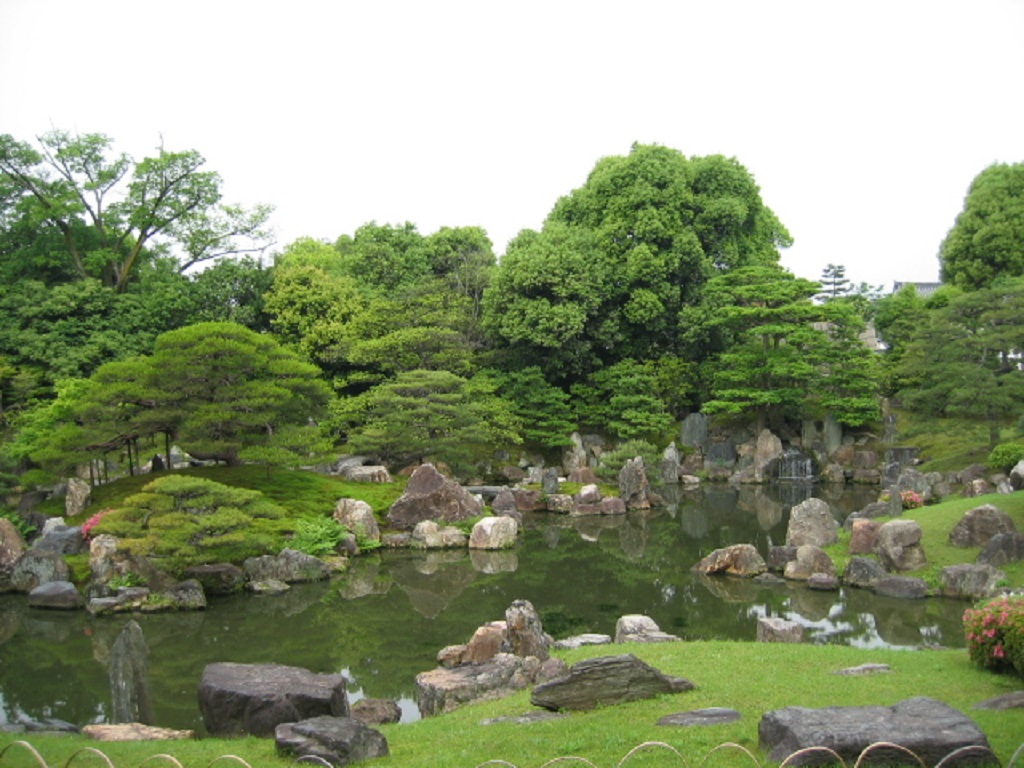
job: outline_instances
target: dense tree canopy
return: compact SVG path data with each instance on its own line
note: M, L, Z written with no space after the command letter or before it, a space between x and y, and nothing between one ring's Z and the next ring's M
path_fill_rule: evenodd
M1001 278L1024 276L1024 163L1011 164L995 164L982 171L973 181L966 197L963 210L941 246L939 255L942 280L968 290L986 287Z
M195 150L172 152L160 147L155 156L136 161L124 153L110 158L112 139L100 133L78 135L56 129L38 138L38 149L7 134L0 135L0 175L3 233L0 243L0 277L6 281L26 277L62 282L93 277L122 292L136 277L141 263L159 256L173 256L181 272L195 264L229 254L265 248L268 238L265 226L271 210L267 205L248 209L221 203L220 178L215 172L201 170L206 160Z
M578 376L624 359L645 360L682 353L686 339L684 310L698 303L702 287L711 276L745 265L776 263L779 248L790 244L790 236L760 198L759 190L748 172L734 160L718 156L689 159L674 150L658 146L634 145L629 155L601 159L583 186L558 201L540 232L524 232L509 246L487 298L485 324L499 343L506 344L525 358L542 354L548 362L544 373L554 377ZM703 350L687 349L687 354L700 354Z
M946 305L928 312L919 328L908 339L899 367L901 396L908 407L923 413L939 416L958 416L983 420L988 423L992 448L998 442L1000 426L1018 417L1024 407L1024 373L1021 369L1020 354L1024 347L1024 277L998 282L990 287L953 296Z

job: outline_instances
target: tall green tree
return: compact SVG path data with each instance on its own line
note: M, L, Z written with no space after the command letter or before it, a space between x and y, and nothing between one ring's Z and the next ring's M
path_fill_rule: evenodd
M992 285L997 279L1024 276L1024 163L1011 164L994 164L982 171L973 181L966 196L963 209L940 247L939 256L942 281L955 284L966 290L974 290Z
M353 452L373 454L390 465L430 460L443 462L460 471L466 471L476 459L486 458L495 447L514 445L519 442L519 425L508 402L494 395L494 382L486 377L462 378L446 371L415 370L402 373L356 397L340 399L335 409L335 423Z
M0 239L0 274L5 279L49 277L61 280L95 278L122 293L136 277L141 264L157 256L172 256L181 272L196 264L225 255L263 250L268 242L267 222L272 208L262 204L250 209L221 203L221 177L203 169L206 160L195 150L172 152L160 147L155 155L136 161L125 154L111 155L113 140L100 133L78 135L56 129L37 138L37 147L6 134L0 136L0 199L5 205L2 217L11 235Z
M312 435L316 429L310 421L323 415L330 398L330 391L316 366L305 361L270 337L232 323L200 323L163 334L157 340L150 362L153 373L160 381L155 415L177 425L175 436L185 450L197 457L237 464L244 448L266 444L279 428L291 425L307 425Z
M983 420L989 425L990 448L999 442L1000 427L1014 420L1024 407L1024 374L1020 362L1024 344L1024 278L1015 278L952 297L946 305L929 311L907 344L898 369L903 386L900 396L906 407L921 413L938 416L953 416Z
M726 337L727 350L715 359L711 398L702 406L706 412L739 415L755 412L758 429L778 424L786 418L801 418L831 412L842 422L855 427L877 417L876 383L873 375L860 376L852 367L871 371L872 353L856 337L863 324L850 306L837 302L823 306L812 303L821 285L797 277L776 266L739 268L709 281L706 298L710 324Z
M687 158L674 149L636 144L628 155L600 159L584 185L558 201L539 233L526 232L514 241L500 264L485 303L485 326L497 342L518 350L520 358L553 358L544 374L577 380L594 370L624 359L643 361L670 355L689 357L705 353L704 349L684 348L688 339L701 339L689 326L693 319L685 311L697 304L705 283L713 275L746 265L775 263L791 238L771 211L762 203L756 182L737 161L721 157Z
M845 296L851 292L852 288L850 281L845 276L846 271L845 266L829 263L823 270L820 281L823 291L817 295L821 300L828 301Z

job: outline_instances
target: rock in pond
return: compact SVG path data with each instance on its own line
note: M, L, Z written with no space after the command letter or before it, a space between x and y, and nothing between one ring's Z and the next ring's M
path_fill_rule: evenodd
M291 723L322 715L348 717L349 711L345 676L338 674L318 674L302 668L271 664L246 664L224 662L207 665L203 672L198 692L199 707L206 727L211 735L220 736L245 734L266 737L273 735L276 727L282 723Z

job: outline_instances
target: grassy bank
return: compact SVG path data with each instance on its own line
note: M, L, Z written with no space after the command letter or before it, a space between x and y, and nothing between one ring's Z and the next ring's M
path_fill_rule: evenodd
M912 510L905 510L901 518L917 521L922 530L922 547L929 563L921 569L903 574L924 579L932 587L938 587L940 570L947 566L963 563L973 563L980 552L981 547L959 548L949 545L949 533L968 510L986 504L996 506L1013 520L1018 530L1024 531L1024 492L1009 494L993 494L971 498L957 498ZM848 548L850 536L844 530L840 535L840 541L826 549L841 574L849 559ZM998 566L1006 575L1007 586L1024 588L1024 562L1019 562ZM892 518L879 518L880 523Z
M785 706L888 705L913 696L929 696L943 701L972 718L986 734L999 759L1005 764L1024 739L1024 709L999 712L972 708L981 701L1024 688L1020 677L990 673L971 664L964 650L920 651L868 650L842 646L784 645L710 641L702 642L586 648L562 654L569 663L609 653L631 652L665 673L685 677L697 685L694 691L606 708L530 725L506 723L483 725L482 720L532 711L527 690L508 698L467 706L452 713L414 723L381 727L390 745L391 757L370 764L400 768L471 768L491 759L507 760L520 768L536 767L557 756L578 755L603 768L616 766L631 748L645 741L664 741L680 751L690 765L697 765L707 752L725 741L743 745L764 759L758 747L757 729L762 713ZM206 766L222 754L236 754L255 766L287 765L290 761L275 756L272 739L204 740L134 744L97 744L78 737L29 737L28 741L38 748L50 766L64 765L75 752L88 745L101 746L117 766L135 766L151 755L168 752L188 766ZM741 718L733 723L703 728L656 726L657 719L675 712L708 707L728 707L740 711ZM892 672L868 676L835 676L836 670L869 662L888 664ZM0 763L5 768L39 768L27 754L9 750ZM631 760L629 765L679 765L677 758L653 754ZM711 764L738 764L736 757L715 757ZM21 737L1 735L0 746Z

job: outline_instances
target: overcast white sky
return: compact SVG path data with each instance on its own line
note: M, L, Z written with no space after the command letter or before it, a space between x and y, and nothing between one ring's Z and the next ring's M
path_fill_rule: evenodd
M938 279L937 248L959 212L971 179L992 162L1024 162L1024 0L701 0L562 1L288 0L0 0L0 131L26 141L52 127L111 135L119 148L141 158L163 140L167 149L198 149L223 177L228 202L272 203L279 246L305 235L332 240L371 220L386 223L414 222L425 235L443 226L477 225L487 229L498 254L521 228L539 228L557 198L582 184L600 156L626 154L634 141L667 145L690 155L722 154L735 157L755 176L765 200L796 238L782 263L800 276L817 279L826 263L844 264L855 283Z

